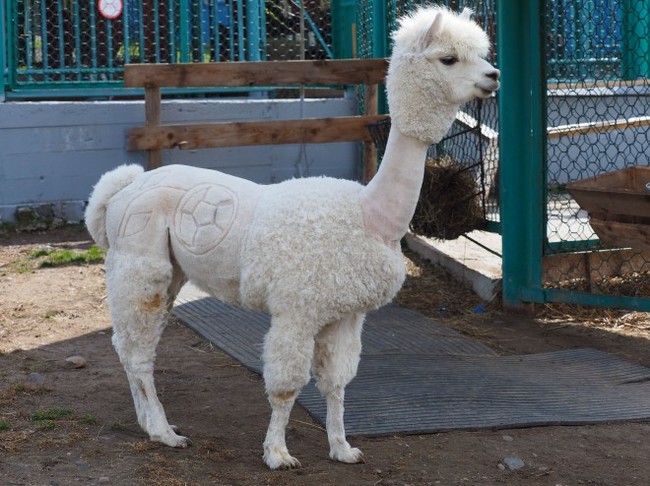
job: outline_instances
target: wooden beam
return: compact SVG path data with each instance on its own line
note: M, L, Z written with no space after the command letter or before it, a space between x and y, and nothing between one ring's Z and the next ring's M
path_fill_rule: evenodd
M161 98L160 89L157 87L148 87L145 91L145 123L147 127L155 127L161 125ZM148 164L147 169L150 170L160 167L162 164L162 150L151 150L148 154Z
M626 87L650 86L650 81L646 79L628 80L624 80L620 79L616 80L602 80L592 81L588 80L582 81L565 82L555 83L548 83L547 88L551 90L559 89L564 90L585 90L602 88L611 89Z
M375 175L377 171L377 147L375 142L371 137L370 141L364 141L363 170L363 182L368 183ZM378 112L378 85L376 84L365 85L365 99L364 116L375 116Z
M128 134L128 145L130 150L157 150L175 148L188 149L259 145L267 145L301 143L322 143L356 141L373 141L367 126L387 117L383 115L361 116L273 121L225 122L202 124L168 125L137 127L131 129Z
M650 116L642 116L626 119L609 120L572 124L547 128L548 139L553 139L568 136L581 135L593 133L601 133L611 131L650 126Z
M373 84L384 83L388 62L384 59L347 59L345 60L288 61L232 62L166 64L129 64L124 67L125 77L124 82L126 87L255 87L304 85L309 86L359 84Z

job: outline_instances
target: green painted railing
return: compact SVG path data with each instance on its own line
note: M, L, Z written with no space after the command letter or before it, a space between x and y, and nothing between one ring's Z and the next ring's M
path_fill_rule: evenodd
M303 6L299 0L287 3L276 0L143 0L139 2L126 2L122 14L113 20L104 18L99 11L96 2L79 2L68 0L1 0L3 11L1 32L6 34L1 51L8 54L3 61L7 67L2 92L10 98L61 96L67 95L75 97L128 94L122 87L123 65L132 63L248 61L308 58L328 58L333 56L329 31L331 23L329 9L313 2Z

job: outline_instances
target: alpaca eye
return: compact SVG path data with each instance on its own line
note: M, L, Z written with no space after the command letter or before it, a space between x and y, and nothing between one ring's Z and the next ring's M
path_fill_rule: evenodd
M457 58L453 56L445 56L447 57L440 58L440 62L447 66L450 66L458 62L458 58Z

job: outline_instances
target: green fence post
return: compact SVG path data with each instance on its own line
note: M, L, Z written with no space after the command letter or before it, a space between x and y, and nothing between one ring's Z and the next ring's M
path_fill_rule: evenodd
M543 75L541 41L542 33L540 0L497 0L497 39L499 66L502 72L502 85L499 95L500 155L500 200L503 253L503 304L508 307L523 307L524 302L544 301L541 285L541 265L545 211L543 207L545 179L544 175L546 118L545 113L545 79Z
M386 57L388 53L387 44L388 39L386 30L387 24L387 19L386 4L385 0L372 0L372 7L373 30L372 37L372 58L382 58Z
M387 6L385 0L372 0L372 7L373 30L372 35L372 58L386 58L388 55L388 36L387 29L388 25ZM388 106L385 89L382 85L379 91L378 108L378 112L383 114L388 112Z
M0 0L0 102L5 101L6 79L8 71L7 59L4 53L8 51L6 29L9 21L7 15L7 11L4 0Z
M262 45L260 37L260 9L259 0L247 0L246 7L246 60L251 61L257 61L261 60L261 51Z
M191 18L190 11L191 7L188 0L180 0L179 9L179 25L180 41L179 39L180 47L180 63L186 63L191 61L191 52L190 54L191 38L190 26Z
M623 20L621 32L622 38L622 74L624 79L631 80L643 77L650 77L650 3L646 0L623 0L621 3Z
M356 1L352 0L332 0L331 6L332 28L332 48L335 59L343 59L356 58L357 56L355 31L356 27Z

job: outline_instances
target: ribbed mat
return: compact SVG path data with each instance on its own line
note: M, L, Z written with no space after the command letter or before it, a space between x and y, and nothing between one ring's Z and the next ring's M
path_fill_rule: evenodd
M650 418L650 369L592 349L578 349L533 355L501 357L488 348L428 319L420 314L395 305L390 305L368 314L364 328L362 357L357 376L346 388L346 430L349 435L377 436L399 433L425 433L459 429L507 428L559 424L584 424ZM225 304L212 297L178 303L172 312L189 327L252 370L260 373L262 364L260 359L263 337L270 324L269 316ZM325 423L326 405L312 381L303 390L298 400L317 421Z

